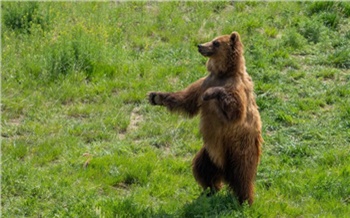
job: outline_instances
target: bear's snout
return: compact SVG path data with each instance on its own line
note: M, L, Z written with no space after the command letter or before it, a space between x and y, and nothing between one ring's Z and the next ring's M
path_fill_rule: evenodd
M198 52L202 54L204 56L208 57L212 55L213 55L213 51L206 46L201 44L199 44L197 45L198 49Z
M200 44L198 44L197 46L198 48L198 50L201 54L202 49L203 51L203 46Z

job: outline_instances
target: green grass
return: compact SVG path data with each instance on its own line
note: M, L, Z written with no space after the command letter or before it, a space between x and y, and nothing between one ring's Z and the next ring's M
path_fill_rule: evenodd
M1 201L3 217L274 217L346 217L350 212L350 56L350 4L345 2L287 2L283 3L249 2L91 2L87 3L51 2L3 2L1 13L1 52L2 56L1 117L1 178L2 192ZM200 197L201 190L191 174L191 160L202 145L198 117L190 120L169 113L163 108L149 106L146 97L148 91L177 91L206 74L205 59L196 50L196 45L210 40L216 36L234 31L239 32L244 43L247 68L255 83L255 89L263 123L263 153L256 180L256 197L253 206L240 206L226 188L211 198Z

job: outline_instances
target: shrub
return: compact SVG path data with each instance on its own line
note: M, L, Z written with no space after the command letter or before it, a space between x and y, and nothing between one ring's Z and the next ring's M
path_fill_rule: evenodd
M328 58L328 60L329 64L333 65L339 68L344 68L349 69L350 67L350 49L346 46L342 46L344 47L339 47L334 53L329 55Z
M305 39L294 29L289 29L284 35L282 39L283 40L283 44L285 45L293 48L296 49L302 48L305 43Z
M324 1L320 2L315 2L309 5L307 11L308 14L311 15L319 13L326 12L337 13L345 16L346 17L350 16L350 4L346 2L339 2L327 1Z
M309 20L299 23L298 32L308 40L308 42L318 43L320 39L321 26L320 23L310 20Z
M330 28L336 29L338 27L340 20L340 19L337 13L331 12L325 12L320 15L320 18L324 25Z
M64 35L55 42L47 47L46 50L44 71L51 80L54 80L63 75L63 76L71 73L82 72L86 75L86 79L90 80L95 74L101 76L106 75L111 76L115 73L116 67L107 62L104 58L106 54L105 52L101 52L103 49L98 40L95 36L91 36L87 33L83 32L79 30L71 30L74 32L70 35Z
M48 22L39 11L38 6L40 5L36 2L7 2L3 4L3 17L4 23L6 27L15 31L18 31L22 33L30 33L31 26L34 24L38 24L42 29L46 26Z
M335 4L334 2L328 1L325 1L321 2L315 2L309 5L307 12L311 15L314 14L319 13L325 11L333 11Z

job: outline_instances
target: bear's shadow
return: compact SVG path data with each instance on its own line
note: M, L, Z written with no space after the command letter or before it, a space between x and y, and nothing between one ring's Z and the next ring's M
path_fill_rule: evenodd
M196 199L189 203L186 203L182 209L182 214L181 212L182 217L219 217L224 215L228 215L233 213L237 213L242 214L243 208L239 203L237 199L231 194L227 192L220 192L208 197L205 193L200 196Z
M227 192L220 192L208 197L205 192L197 198L190 202L186 203L174 213L170 213L161 209L156 212L148 209L144 211L140 211L143 217L157 217L161 218L176 217L190 217L188 218L197 217L244 217L244 208L248 206L247 202L241 206L238 201L231 193Z

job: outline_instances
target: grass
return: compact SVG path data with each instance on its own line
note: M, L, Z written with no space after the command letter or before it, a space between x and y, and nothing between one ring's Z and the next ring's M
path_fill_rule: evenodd
M1 91L2 213L3 217L262 217L346 217L350 212L350 155L350 93L349 48L350 4L345 2L287 2L283 3L251 2L75 2L2 2L1 21L2 84ZM256 198L253 206L239 205L226 188L211 198L200 197L201 191L191 174L191 160L202 145L197 118L190 120L168 113L164 108L152 107L147 103L146 94L150 91L177 91L206 74L205 59L198 54L195 45L211 40L215 36L230 33L234 30L239 32L245 45L247 68L255 83L255 89L263 123L263 154L256 181Z

